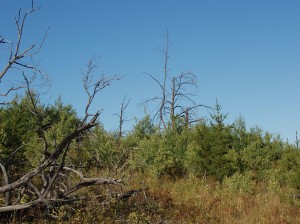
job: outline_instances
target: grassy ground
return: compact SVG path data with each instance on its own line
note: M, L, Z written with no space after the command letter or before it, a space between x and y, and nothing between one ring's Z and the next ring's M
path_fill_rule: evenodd
M290 193L288 189L278 189L275 191L271 191L264 185L255 186L256 188L252 193L234 192L230 188L222 186L211 180L202 180L192 177L175 180L165 179L147 180L151 191L150 196L157 201L159 206L163 211L164 217L160 217L164 220L168 220L171 223L240 223L300 223L300 202L290 198Z
M60 220L39 220L38 223L157 223L178 223L182 224L187 223L202 223L255 224L259 223L263 224L290 223L300 223L300 200L291 197L293 191L290 189L277 188L273 191L265 184L256 184L252 192L239 192L233 191L230 187L222 185L213 180L207 179L200 179L193 177L188 177L175 180L168 178L152 178L145 175L135 174L128 181L123 191L145 187L149 188L125 200L119 200L114 196L114 191L120 191L120 189L112 189L110 198L104 201L101 196L90 199L79 204L74 208L66 206L52 212L54 214L59 216ZM83 195L87 195L104 194L104 189L99 188L90 188L82 192ZM10 221L18 223L20 220L15 219Z

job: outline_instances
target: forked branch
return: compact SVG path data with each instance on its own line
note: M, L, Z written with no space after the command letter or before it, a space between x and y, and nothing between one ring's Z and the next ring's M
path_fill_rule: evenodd
M107 78L103 76L98 80L94 82L90 76L94 66L90 62L88 72L84 77L84 83L85 89L88 95L88 101L86 107L86 116L81 120L80 124L76 127L59 142L52 151L48 150L48 141L46 131L42 128L43 116L40 112L38 107L38 103L34 97L27 78L24 76L26 82L31 105L29 109L37 121L38 126L39 138L42 138L44 142L44 156L40 163L30 171L24 174L18 179L9 183L9 179L4 165L0 160L0 165L3 175L4 185L0 187L0 193L5 193L5 204L0 208L0 212L9 212L26 209L38 205L60 205L64 203L74 202L74 198L70 198L81 188L96 185L114 185L122 183L120 179L98 177L96 178L85 178L81 172L65 165L66 159L70 150L70 146L75 140L84 135L91 129L99 124L97 121L100 114L99 111L93 114L89 112L90 106L95 98L96 94L101 90L110 85L113 80L118 80L117 75L111 78ZM77 183L69 183L67 172L71 172L80 178ZM26 203L21 204L21 199L25 194L31 199ZM14 202L11 201L10 194L19 195ZM26 190L31 193L26 194Z

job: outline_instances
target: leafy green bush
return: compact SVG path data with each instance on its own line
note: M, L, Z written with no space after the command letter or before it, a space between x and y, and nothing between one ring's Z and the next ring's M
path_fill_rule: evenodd
M248 171L242 174L238 172L233 175L234 176L229 177L225 177L222 183L223 188L229 192L229 193L236 194L252 194L254 190L255 183L253 179L254 176L252 172L250 171Z
M171 132L160 135L153 135L149 138L141 140L138 145L136 149L132 151L131 158L130 162L133 168L141 171L149 173L155 176L165 175L176 176L182 176L186 171L184 167L184 162L187 144L187 137L186 133L178 134Z

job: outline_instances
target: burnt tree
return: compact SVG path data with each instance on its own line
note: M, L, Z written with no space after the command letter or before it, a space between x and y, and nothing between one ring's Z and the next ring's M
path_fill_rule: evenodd
M159 120L159 127L163 126L163 130L169 127L173 130L176 128L178 119L183 118L186 128L190 124L199 120L196 112L199 107L203 107L210 108L202 104L198 104L194 99L197 95L192 91L197 89L197 77L194 73L190 72L182 72L179 74L171 75L170 70L168 65L169 61L169 52L170 44L169 35L167 31L166 36L166 43L165 48L161 51L164 57L164 67L162 77L161 79L154 76L152 74L146 73L149 77L157 83L160 88L161 92L160 94L152 98L145 100L143 104L148 104L152 102L158 102L154 116L154 120Z

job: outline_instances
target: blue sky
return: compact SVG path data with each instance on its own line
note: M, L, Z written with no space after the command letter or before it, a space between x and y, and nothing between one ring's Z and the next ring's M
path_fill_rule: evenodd
M163 57L158 49L164 46L164 35L168 29L172 44L170 51L169 65L171 74L178 74L184 71L191 71L197 75L199 88L196 102L213 106L217 97L225 113L229 113L227 122L232 122L240 115L244 116L248 128L256 125L274 134L281 134L283 139L289 138L290 142L294 140L296 130L300 131L300 5L300 0L213 0L209 1L195 0L184 1L174 0L88 0L62 0L41 0L36 3L41 6L41 10L30 18L25 29L24 44L40 41L48 26L51 26L45 45L39 55L40 64L49 74L52 80L52 89L45 98L45 102L51 102L61 95L64 102L73 105L81 115L87 99L81 83L81 74L90 58L101 56L97 61L99 74L113 75L118 74L125 77L102 92L95 101L92 109L103 108L101 119L106 129L113 130L118 126L117 116L112 115L119 112L121 102L125 94L131 99L127 112L127 118L132 120L125 125L128 129L134 122L133 118L143 116L144 108L140 105L143 100L159 94L159 88L144 72L150 73L159 79L163 73ZM14 19L19 8L29 9L31 1L23 0L1 0L0 33L8 39L14 39L16 35ZM202 110L203 115L208 113Z

